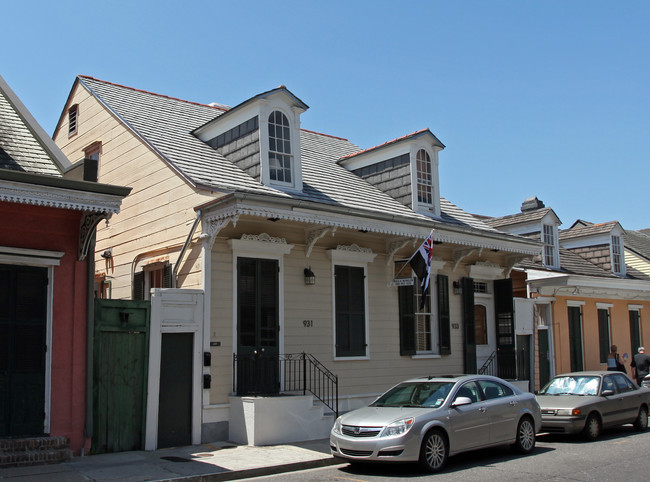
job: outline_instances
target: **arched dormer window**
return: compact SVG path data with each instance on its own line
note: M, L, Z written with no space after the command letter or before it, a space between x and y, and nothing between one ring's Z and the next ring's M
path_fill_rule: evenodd
M431 160L429 154L423 149L419 149L416 155L417 185L417 189L418 203L422 204L431 205L433 204L433 195L432 191L433 181Z
M269 174L272 182L292 184L292 162L293 162L291 149L290 126L287 118L281 111L273 111L270 115L268 121L269 149Z

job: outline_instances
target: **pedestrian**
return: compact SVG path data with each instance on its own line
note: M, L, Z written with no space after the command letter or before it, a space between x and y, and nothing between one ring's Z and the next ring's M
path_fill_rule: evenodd
M650 357L645 354L645 347L638 347L638 353L634 355L631 365L633 369L633 373L639 386L641 386L644 378L649 374L650 370Z
M607 359L608 371L620 371L626 373L626 369L624 364L621 360L619 355L617 351L617 346L612 344L610 348L611 350Z

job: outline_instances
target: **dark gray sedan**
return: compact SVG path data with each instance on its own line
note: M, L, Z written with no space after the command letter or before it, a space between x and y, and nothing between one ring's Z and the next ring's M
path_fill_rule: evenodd
M542 415L542 432L571 434L582 433L587 440L595 440L604 428L626 424L633 424L636 429L642 431L647 429L650 403L650 390L646 388L639 388L625 373L609 371L586 371L569 373L556 376L537 395Z
M511 444L516 451L529 454L535 447L536 434L541 424L539 406L533 394L524 392L507 382L496 377L473 375L454 377L426 377L409 380L396 385L369 406L344 414L336 420L330 436L331 451L334 456L353 462L383 461L388 462L418 462L428 471L435 472L442 469L450 455L495 445Z

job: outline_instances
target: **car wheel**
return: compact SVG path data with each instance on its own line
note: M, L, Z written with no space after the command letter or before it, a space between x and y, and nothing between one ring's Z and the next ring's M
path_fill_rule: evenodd
M536 434L534 424L529 417L523 417L519 422L517 429L516 440L512 447L514 451L523 454L530 454L534 449L536 441Z
M646 406L640 407L638 415L634 423L634 428L638 431L645 431L648 427L648 411Z
M583 435L585 439L589 441L593 441L597 439L601 432L601 422L599 418L595 413L591 413L588 417L583 430Z
M419 462L422 467L429 472L437 472L441 470L446 463L448 456L448 445L446 437L440 430L435 429L426 434L421 447Z

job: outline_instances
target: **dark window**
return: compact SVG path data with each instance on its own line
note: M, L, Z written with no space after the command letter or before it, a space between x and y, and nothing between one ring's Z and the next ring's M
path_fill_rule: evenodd
M504 397L511 396L513 395L513 391L508 387L500 383L489 380L479 380L478 383L482 390L486 400Z
M337 265L335 269L335 281L336 357L366 356L365 281L364 269L360 267L341 266Z
M619 392L620 393L635 390L636 388L624 375L620 374L613 374L614 379Z
M156 263L144 267L144 269L134 274L133 300L150 300L150 290L153 288L172 288L172 268L170 263Z
M598 309L598 323L599 341L600 363L607 363L607 358L610 351L610 341L609 318L609 309Z

